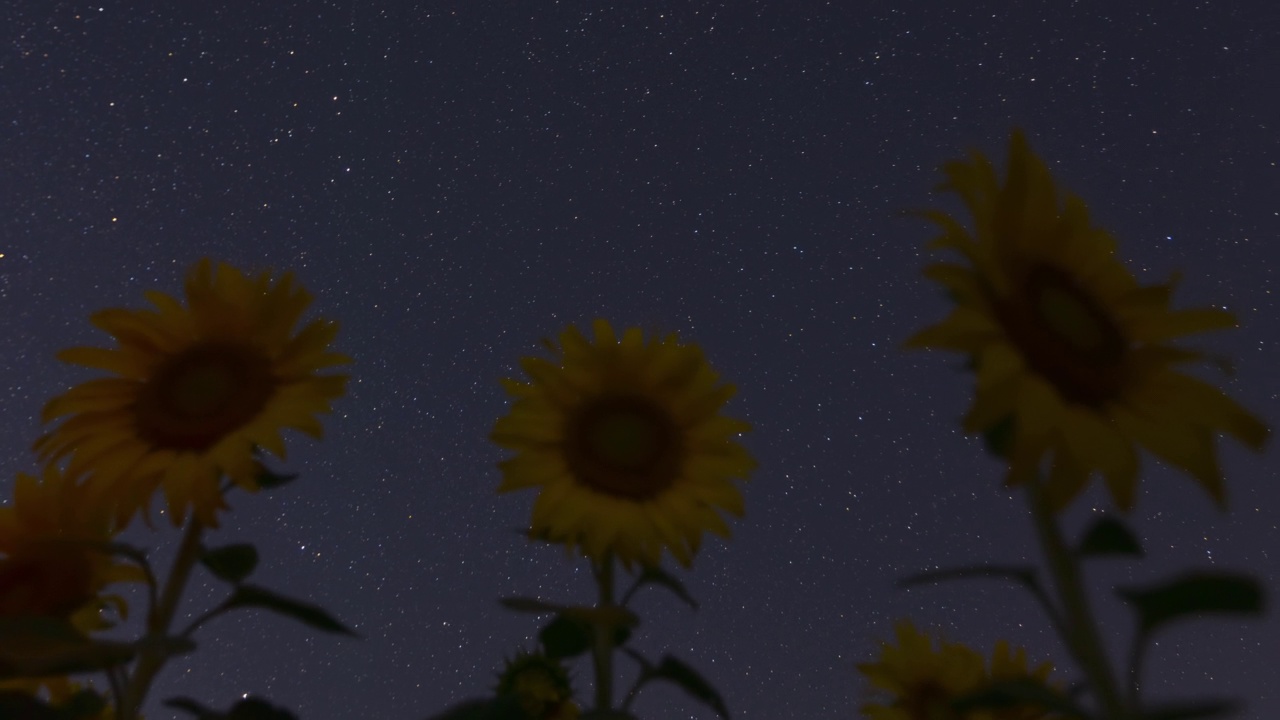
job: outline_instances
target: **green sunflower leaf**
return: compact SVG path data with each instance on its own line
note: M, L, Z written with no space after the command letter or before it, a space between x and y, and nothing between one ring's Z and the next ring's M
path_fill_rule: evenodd
M664 680L679 686L695 698L713 709L720 716L728 720L730 715L721 695L711 684L689 665L669 655L664 656L658 664L654 664L635 651L624 651L641 666L641 675L635 686L636 691L653 680Z
M238 584L251 574L256 567L259 558L257 550L252 544L245 543L224 546L220 548L205 549L200 558L200 562L216 576L224 581L234 584Z
M264 700L251 696L236 703L226 716L227 720L298 720L295 714L281 708L277 707Z
M1236 715L1241 709L1241 704L1236 701L1220 699L1214 699L1185 704L1149 709L1140 716L1141 720L1197 720L1201 719Z
M591 645L591 628L586 622L564 615L558 615L539 632L539 639L547 656L558 659L575 657L587 651Z
M213 720L219 717L220 714L206 707L200 703L190 698L183 696L179 696L167 699L162 703L166 706L182 710L194 715L199 720Z
M1124 523L1111 517L1103 517L1091 526L1083 538L1077 551L1080 556L1127 555L1142 557L1143 551L1137 539Z
M252 585L237 585L231 596L221 605L225 610L240 607L254 607L266 609L290 617L322 631L357 636L355 632L347 628L320 607L307 603L282 596L272 591Z
M169 707L180 709L192 714L199 720L298 720L294 714L257 697L250 697L237 702L226 714L212 710L198 702L186 697L175 697L166 700L164 704Z
M1179 618L1214 613L1257 615L1263 611L1263 589L1256 579L1243 574L1199 572L1187 574L1175 580L1154 587L1119 589L1119 594L1135 607L1140 617L1140 632L1148 636L1157 628Z

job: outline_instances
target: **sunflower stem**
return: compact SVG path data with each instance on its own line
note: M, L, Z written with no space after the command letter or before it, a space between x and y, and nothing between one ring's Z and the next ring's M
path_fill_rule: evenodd
M1084 586L1077 558L1067 545L1042 485L1038 480L1028 483L1028 496L1040 543L1047 558L1063 610L1063 640L1084 672L1107 718L1111 720L1123 720L1129 716L1094 618Z
M132 677L128 681L117 717L123 720L132 720L137 717L153 680L168 658L168 637L171 624L192 569L201 555L201 536L204 526L193 516L186 528L168 578L157 604L150 608L147 625L147 642L142 643Z
M592 650L595 675L595 709L600 712L612 711L613 685L612 665L613 645L613 626L607 628L596 624L593 629L594 639ZM606 552L596 569L596 577L600 598L598 607L605 608L614 606L614 559L611 552Z

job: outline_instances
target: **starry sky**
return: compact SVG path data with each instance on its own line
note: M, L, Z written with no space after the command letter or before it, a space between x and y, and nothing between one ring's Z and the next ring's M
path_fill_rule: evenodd
M683 579L702 604L697 613L657 590L640 595L639 650L683 657L720 688L735 719L853 717L866 689L853 665L871 659L901 616L984 649L1003 636L1074 671L1031 599L1004 585L976 583L898 590L895 579L924 570L980 562L1039 562L1021 496L1000 489L1000 467L958 425L971 389L956 357L900 349L908 334L946 313L945 298L919 275L933 228L901 211L957 204L932 194L940 163L975 148L1002 158L1010 129L1020 126L1063 184L1082 195L1143 282L1185 271L1174 305L1228 307L1242 324L1201 344L1237 360L1234 379L1208 374L1274 426L1280 420L1277 301L1280 96L1275 93L1280 5L1264 2L945 2L938 0L379 2L375 0L102 4L16 0L0 10L0 315L3 491L17 471L32 471L40 405L87 374L52 359L61 347L106 343L86 318L102 306L140 307L145 289L177 291L188 266L205 255L249 269L292 269L317 297L313 311L343 323L337 349L354 357L350 393L327 419L323 443L294 436L286 464L303 479L271 494L237 497L211 543L254 541L262 553L258 582L326 607L363 637L334 638L259 612L229 616L201 631L199 652L171 662L151 697L186 695L220 708L248 693L265 695L306 719L421 718L490 689L503 658L533 644L539 621L500 609L497 597L519 594L586 603L595 597L587 568L512 531L526 524L533 494L495 495L501 452L487 436L508 403L498 383L546 337L599 316L695 340L738 393L726 412L754 424L744 441L759 462L731 541L710 540ZM1133 523L1149 553L1143 562L1102 561L1088 567L1108 641L1118 654L1133 630L1110 585L1155 580L1192 566L1251 571L1271 583L1280 568L1280 487L1269 459L1224 442L1231 511L1223 515L1190 480L1149 460ZM1249 718L1280 716L1280 625L1274 613L1261 620L1213 619L1179 625L1159 637L1144 686L1153 699L1244 696ZM676 689L643 694L635 710L646 718L714 718ZM163 525L128 533L164 566L178 535ZM181 614L188 618L220 600L223 586L197 575ZM1064 517L1073 534L1111 503L1090 491ZM578 687L590 688L589 663L574 666ZM173 715L152 701L147 718Z

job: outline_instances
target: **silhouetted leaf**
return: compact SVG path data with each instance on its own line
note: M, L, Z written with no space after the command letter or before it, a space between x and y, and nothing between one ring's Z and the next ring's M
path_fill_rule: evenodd
M1212 613L1261 614L1263 606L1263 592L1259 583L1251 576L1228 573L1202 573L1188 573L1173 581L1149 588L1119 589L1121 596L1134 605L1140 615L1141 633L1149 634L1156 628L1178 618Z
M216 576L223 580L233 584L238 584L251 574L256 567L259 558L257 550L252 544L245 543L228 545L220 548L206 549L199 560Z
M592 639L590 626L584 622L564 615L558 615L539 633L539 639L547 656L553 658L569 658L582 654L590 648Z
M1103 517L1091 526L1080 543L1078 554L1082 556L1117 555L1131 555L1139 557L1143 556L1143 551L1137 539L1121 521L1110 517Z
M626 652L642 665L642 676L637 686L642 686L653 680L663 680L676 684L697 699L710 707L722 717L729 720L730 716L722 698L717 690L690 666L671 656L664 656L660 663L655 665L633 651Z
M190 698L183 696L180 696L166 699L163 703L165 706L180 709L192 714L199 720L210 720L218 717L219 714L196 701Z
M315 605L288 598L266 589L249 585L238 585L229 599L222 604L224 608L255 607L266 609L295 619L317 629L329 632L356 636L356 634L331 616L328 612Z
M236 703L227 715L227 720L298 720L296 716L288 711L272 705L268 702L256 697L250 697Z

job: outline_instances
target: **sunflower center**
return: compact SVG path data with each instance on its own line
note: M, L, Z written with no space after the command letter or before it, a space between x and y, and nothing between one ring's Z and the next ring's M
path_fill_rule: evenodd
M212 343L196 346L162 364L154 376L144 384L135 409L138 432L144 439L160 447L178 450L205 450L254 418L266 404L275 387L269 360L253 349L233 344Z
M591 487L605 493L638 500L653 498L674 483L679 460L678 430L667 413L645 400L634 398L608 398L587 406L571 424L568 442L568 460L574 473Z
M1014 301L1004 305L999 314L1010 334L1022 351L1030 367L1050 381L1066 400L1097 407L1118 395L1123 384L1122 367L1129 345L1122 332L1110 315L1068 275L1054 267L1042 265L1033 269L1028 275L1023 291Z

